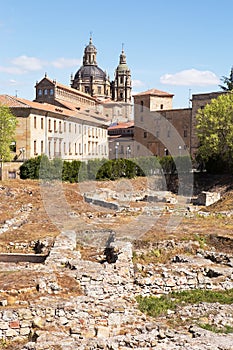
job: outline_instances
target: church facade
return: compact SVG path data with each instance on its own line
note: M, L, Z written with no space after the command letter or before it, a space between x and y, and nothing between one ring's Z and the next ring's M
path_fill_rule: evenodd
M126 57L123 47L120 56L118 65L115 71L114 79L111 82L108 74L97 65L97 50L92 41L92 37L90 37L89 44L85 47L82 66L78 69L74 76L71 76L70 86L63 85L54 80L52 80L46 76L40 81L36 83L36 95L35 102L50 103L61 107L72 108L90 110L99 113L110 122L119 121L126 121L132 117L132 89L131 72L127 64Z

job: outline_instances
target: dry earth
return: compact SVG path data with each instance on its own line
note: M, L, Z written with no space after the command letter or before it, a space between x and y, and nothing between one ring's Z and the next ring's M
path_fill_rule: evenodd
M33 252L34 242L46 240L51 244L56 236L64 229L86 230L103 229L120 229L126 224L141 225L135 220L146 203L131 203L131 207L138 210L130 212L125 211L119 212L85 203L82 193L100 190L112 190L123 192L139 193L151 186L147 178L136 178L138 179L100 182L85 182L81 184L60 184L46 187L37 181L29 180L20 180L4 181L0 183L0 228L6 226L7 230L3 229L0 235L0 252L15 252L26 253ZM195 241L205 249L212 247L218 252L232 253L233 243L233 216L224 214L233 209L233 201L232 178L208 178L195 184L195 191L206 190L220 190L223 196L219 202L208 208L198 208L202 213L209 212L210 216L199 215L197 211L191 212L187 211L187 215L182 214L182 218L175 231L168 232L166 225L175 206L171 204L163 204L163 209L153 226L145 232L139 239L135 240L134 245L137 252L141 250L145 251L162 241L172 240L176 242L181 242L190 240ZM4 289L16 291L33 287L37 278L37 274L31 275L24 274L20 271L11 271L0 271L1 298L8 297L8 305L15 305L15 300L34 299L33 293L24 293L24 295L4 294ZM80 291L70 278L65 283L59 275L60 283L64 287L66 298L73 294L79 295ZM171 254L184 253L180 251L173 251L161 256L153 256L143 260L143 264L167 262L171 258ZM79 248L84 259L94 260L99 252L92 248L80 245ZM17 345L5 344L3 348L12 349L19 349ZM229 238L228 245L222 238ZM74 226L77 221L79 226Z

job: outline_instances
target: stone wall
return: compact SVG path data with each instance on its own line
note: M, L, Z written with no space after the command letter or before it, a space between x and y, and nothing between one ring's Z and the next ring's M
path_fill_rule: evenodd
M195 257L176 255L168 265L151 264L144 266L139 264L133 265L132 260L132 244L127 242L114 241L108 246L113 248L118 257L115 263L100 262L82 260L80 252L75 250L76 246L76 234L72 230L61 234L55 242L45 263L37 267L30 266L32 272L41 270L41 276L36 289L38 294L36 300L30 302L24 301L18 306L7 306L7 300L1 300L0 315L0 338L8 340L32 340L23 348L32 350L53 349L49 344L55 344L61 341L62 349L71 350L75 348L82 349L110 349L147 348L165 349L155 346L163 346L167 349L184 349L182 341L186 336L187 349L196 349L198 340L194 340L196 348L190 346L194 329L190 329L190 335L183 336L177 331L166 328L147 317L139 311L135 299L137 295L165 294L172 291L198 288L209 289L226 289L233 288L233 263L232 258L202 251L200 250ZM64 299L57 297L59 291L61 287L54 277L59 271L64 276L72 276L80 286L82 291L81 295L74 295ZM23 264L16 268L24 268ZM172 342L172 348L167 342ZM232 349L229 346L223 349ZM210 349L203 347L198 347L202 349ZM227 341L227 336L223 339ZM43 272L47 274L47 278Z

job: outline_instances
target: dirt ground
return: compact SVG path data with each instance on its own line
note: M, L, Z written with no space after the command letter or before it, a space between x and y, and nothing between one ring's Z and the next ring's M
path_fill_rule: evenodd
M49 237L52 238L58 235L62 229L64 220L66 223L66 229L72 226L72 222L73 218L79 218L80 227L76 229L83 230L92 228L101 229L114 229L123 226L133 220L140 214L140 211L116 213L112 210L103 208L86 203L82 197L85 192L94 192L100 189L104 190L109 189L126 192L136 193L148 189L150 185L147 178L138 178L130 180L107 181L95 182L95 181L78 184L72 184L66 183L55 186L42 186L40 182L35 180L13 180L5 181L0 183L0 227L14 218L17 218L19 222L14 223L10 223L8 229L0 235L0 252L8 252L12 250L12 245L16 249L15 243L29 242ZM173 238L180 239L195 234L203 235L208 234L227 235L231 236L233 231L233 218L222 215L212 215L208 217L203 217L195 214L187 217L182 217L175 231L168 233L166 229L166 224L169 220L169 213L165 209L152 227L146 231L142 238L144 240L157 240ZM218 182L215 177L211 186L216 190L218 187L222 190L223 196L219 202L208 208L200 208L213 214L219 212L233 209L233 190L227 190L232 182ZM131 203L131 206L143 206L143 203ZM205 187L211 188L210 180Z

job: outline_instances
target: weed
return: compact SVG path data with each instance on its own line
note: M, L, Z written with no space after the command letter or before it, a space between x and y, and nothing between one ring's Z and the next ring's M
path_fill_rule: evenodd
M196 240L198 242L201 249L205 249L203 248L206 247L207 243L206 241L206 237L198 235L197 233L195 236L194 234L194 240Z
M233 328L232 326L226 325L222 328L219 328L213 325L207 324L206 323L204 324L201 323L197 325L204 329L215 333L222 333L226 334L233 333Z
M168 309L172 310L176 309L177 305L197 304L203 302L213 303L218 302L222 304L233 304L233 289L225 291L220 291L202 290L199 289L195 290L178 292L174 292L158 297L153 296L147 297L138 296L136 299L139 305L139 309L143 312L147 313L151 316L156 317L161 315L166 314Z

